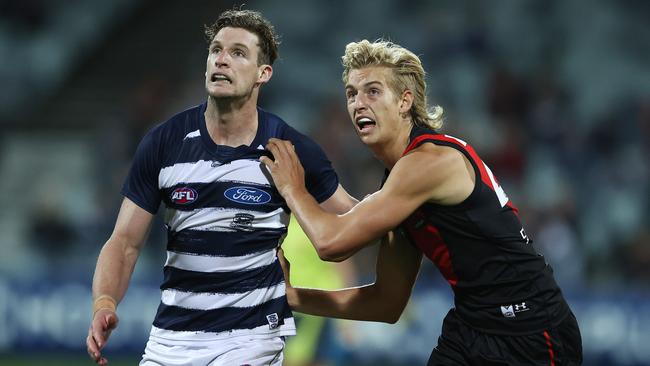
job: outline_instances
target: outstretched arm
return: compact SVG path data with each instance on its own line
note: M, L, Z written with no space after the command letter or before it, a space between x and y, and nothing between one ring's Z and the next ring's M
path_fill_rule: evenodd
M265 156L260 159L268 168L273 177L275 185L284 198L322 259L330 261L340 261L347 258L374 240L379 239L402 222L426 201L449 196L448 192L459 184L452 184L456 175L449 171L458 167L465 169L462 156L454 156L445 151L440 152L418 151L401 158L393 168L385 184L381 190L367 197L345 214L338 215L329 213L321 209L313 197L309 194L304 185L304 172L299 160L290 142L270 138L267 148L273 153L274 161ZM457 159L451 162L447 155Z
M422 254L406 241L401 234L390 232L383 240L378 254L376 268L376 279L374 283L365 286L336 290L325 290L301 288L293 288L289 282L290 269L281 251L278 255L283 266L287 288L287 296L289 303L294 310L305 313L314 315L346 319L395 323L400 317L408 301L420 267Z
M98 258L93 281L93 318L86 341L88 353L95 362L101 365L105 365L109 362L101 353L113 329L117 326L118 320L115 312L117 304L124 297L136 262L152 221L153 215L135 204L130 199L125 198L120 209L113 233L103 247Z

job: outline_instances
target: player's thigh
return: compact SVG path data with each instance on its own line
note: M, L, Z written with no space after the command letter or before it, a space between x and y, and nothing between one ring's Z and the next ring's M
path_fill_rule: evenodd
M212 366L282 366L283 360L283 352L285 344L284 337L264 338L266 339L258 338L241 337L231 342L228 350L220 355L207 365Z
M146 345L144 353L138 366L184 366L205 365L210 359L210 355L203 350L198 348L193 349L189 347L181 345L170 345L159 343L155 341L149 340Z
M474 332L456 318L453 310L448 313L443 322L441 334L438 339L438 343L432 352L428 361L427 366L445 366L472 365L468 357L469 355L467 347L467 343L472 343L476 336Z
M549 331L549 341L557 354L557 366L566 366L581 365L582 363L583 356L581 335L577 321L574 315L571 312L560 324L559 326Z
M458 319L454 312L450 311L443 323L443 328L436 347L433 351L428 362L427 366L468 365L496 366L517 365L542 365L546 366L552 364L555 356L549 347L545 333L541 331L534 334L524 335L505 335L486 333L475 329Z

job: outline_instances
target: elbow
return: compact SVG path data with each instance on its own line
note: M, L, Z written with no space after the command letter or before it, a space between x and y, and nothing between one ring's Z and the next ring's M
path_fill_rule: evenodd
M333 245L326 245L317 247L317 253L320 259L324 261L331 262L341 262L350 257L352 253L349 253L343 250L339 249Z
M404 294L385 294L381 296L386 299L390 299L393 301L387 301L386 307L382 312L382 317L381 322L390 324L394 324L398 322L406 307L408 303L410 292L404 297Z
M377 312L361 319L354 319L357 320L362 320L390 324L394 324L398 322L401 317L402 311L394 309L376 309L380 312Z
M384 321L384 323L391 324L391 325L397 323L397 322L399 319L399 317L395 317L397 318L391 318L387 320Z
M321 260L331 262L341 262L347 259L361 248L354 242L339 236L333 236L335 237L322 238L313 242L319 256Z
M323 252L318 252L319 257L322 261L331 262L341 262L348 258L350 256L345 256L339 255L335 253Z
M402 309L390 309L392 310L386 312L384 319L382 319L382 322L390 324L394 324L398 322L401 317L404 308L400 308Z

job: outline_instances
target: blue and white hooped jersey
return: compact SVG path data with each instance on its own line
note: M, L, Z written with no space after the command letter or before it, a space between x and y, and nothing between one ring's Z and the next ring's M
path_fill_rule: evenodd
M204 115L206 103L180 113L149 131L138 147L131 169L122 189L122 194L147 211L155 215L161 202L165 204L165 222L168 231L167 258L164 269L161 301L152 328L151 337L167 343L181 343L202 340L216 340L235 335L260 334L279 336L296 334L293 317L287 302L283 274L276 256L276 249L286 233L289 220L289 209L273 185L265 167L257 159L267 152L264 148L270 136L292 141L305 169L305 181L309 191L320 203L330 197L338 187L338 179L327 158L319 146L274 115L258 108L258 131L250 146L231 147L216 145L207 132Z

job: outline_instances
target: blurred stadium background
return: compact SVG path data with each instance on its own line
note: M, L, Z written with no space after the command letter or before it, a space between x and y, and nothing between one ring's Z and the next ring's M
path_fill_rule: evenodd
M420 54L429 73L430 100L446 109L445 131L472 142L520 209L528 231L550 263L582 327L585 365L650 365L650 20L650 2L644 0L506 1L262 1L250 0L245 7L262 11L275 25L283 41L272 82L262 89L261 104L322 144L337 169L344 185L359 198L377 189L382 169L349 128L340 79L340 57L348 41L386 37ZM0 199L6 206L0 213L0 365L87 365L84 341L90 316L90 286L97 253L110 233L121 197L118 192L137 142L149 127L204 99L203 80L206 50L201 26L213 21L221 10L242 4L229 1L75 0L1 0L0 11ZM294 365L423 365L439 335L441 321L451 303L451 292L428 261L424 266L411 301L398 325L355 322L325 322L312 344L313 352ZM137 266L129 292L119 310L121 321L106 350L114 365L137 365L157 305L164 258L164 233L159 219ZM375 252L365 249L343 272L342 282L350 286L372 280Z

